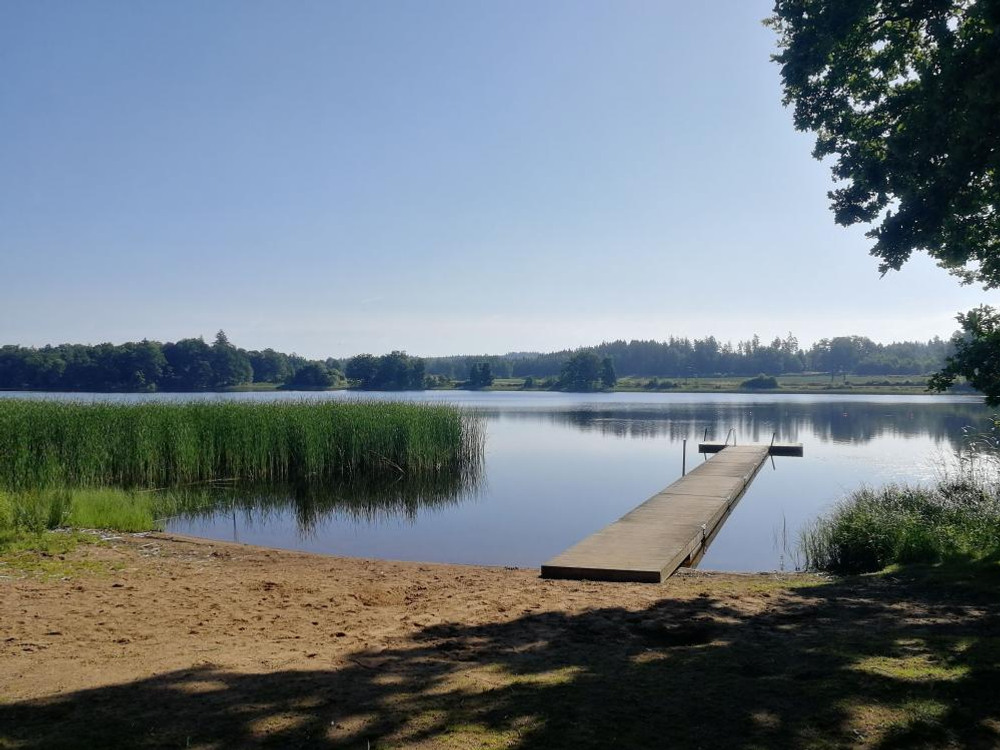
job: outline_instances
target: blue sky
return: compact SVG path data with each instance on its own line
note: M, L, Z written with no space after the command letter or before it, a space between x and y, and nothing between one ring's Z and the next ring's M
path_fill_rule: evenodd
M148 337L166 341L225 329L235 344L326 357L402 349L421 355L560 349L612 339L715 335L725 340L795 333L804 344L823 336L857 333L884 340L950 335L956 312L990 300L990 295L958 283L923 256L881 280L862 230L836 227L827 206L828 168L811 158L812 136L795 132L781 98L771 32L761 26L771 0L713 0L709 2L415 2L224 2L27 2L0 3L0 343L117 342Z

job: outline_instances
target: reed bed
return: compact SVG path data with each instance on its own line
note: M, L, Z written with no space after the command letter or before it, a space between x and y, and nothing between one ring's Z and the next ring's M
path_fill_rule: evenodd
M829 513L803 532L801 546L808 568L842 574L874 572L893 564L918 563L935 563L956 559L979 561L1000 559L1000 481L995 473L989 476L978 473L964 472L958 476L945 478L930 487L894 485L878 488L863 488L852 493Z
M144 488L173 487L222 480L305 483L324 480L392 477L419 480L447 475L462 476L477 472L483 455L483 427L480 419L451 406L385 402L337 403L328 401L261 403L240 402L112 404L0 399L0 487L17 492L66 487L111 487Z

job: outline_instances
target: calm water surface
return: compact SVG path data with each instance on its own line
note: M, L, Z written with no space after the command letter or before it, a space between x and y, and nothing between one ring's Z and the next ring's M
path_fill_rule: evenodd
M682 440L688 438L688 467L704 460L694 450L706 432L720 441L734 427L739 443L758 442L803 442L805 458L778 458L764 466L703 559L701 568L744 571L794 568L797 531L854 487L888 481L932 481L960 448L963 427L983 428L991 413L975 397L931 397L704 394L577 394L434 391L405 393L358 394L354 392L109 395L32 394L41 397L129 400L158 399L339 399L378 398L455 403L480 412L486 420L487 437L484 479L479 487L425 506L414 502L383 505L368 512L334 505L308 514L292 500L257 511L224 509L200 517L170 519L168 531L226 540L334 554L395 559L533 567L614 520L680 476Z

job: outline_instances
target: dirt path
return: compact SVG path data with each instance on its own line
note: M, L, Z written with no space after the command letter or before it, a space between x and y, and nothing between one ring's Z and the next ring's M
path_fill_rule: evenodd
M0 747L370 747L597 746L614 741L641 748L657 737L694 746L714 746L728 736L765 744L826 736L829 745L852 745L916 715L894 699L880 707L880 683L903 678L856 668L881 655L902 659L913 670L923 664L954 690L969 673L948 672L961 649L977 648L996 611L936 596L904 597L878 581L850 590L804 576L685 573L660 586L539 580L537 571L402 563L326 557L158 536L118 538L105 546L83 545L68 556L87 563L86 571L62 580L8 577L0 586ZM976 710L973 739L999 739L997 718L988 706ZM900 638L914 640L913 653L894 654ZM914 700L924 700L925 687L917 680Z

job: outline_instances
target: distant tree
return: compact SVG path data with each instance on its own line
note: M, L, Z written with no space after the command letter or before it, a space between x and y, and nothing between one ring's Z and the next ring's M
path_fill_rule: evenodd
M690 365L697 374L707 374L719 371L720 345L714 337L714 335L702 340L695 340L693 344L693 350L690 357Z
M425 377L425 388L432 389L446 389L452 387L453 383L451 379L443 375L430 375Z
M405 388L409 390L420 390L425 388L426 373L424 359L417 357L408 357L408 370Z
M523 389L531 389L535 388L536 384L534 376L525 376L522 386Z
M163 353L168 365L168 376L165 382L166 387L173 390L189 391L206 390L212 387L214 376L212 365L212 350L201 337L194 339L181 339L174 343L168 343L163 346Z
M568 359L563 366L559 379L559 385L561 389L571 391L590 391L595 389L601 374L601 361L593 351L588 350L577 352Z
M149 391L156 390L168 365L160 343L144 340L137 343L130 342L111 349L117 375L111 388L115 390L122 389L132 391Z
M867 337L853 336L842 336L831 339L822 339L815 344L810 352L811 359L814 369L835 374L845 374L853 372L858 364L866 357L877 351L877 345Z
M399 351L394 351L389 354L380 356L377 360L378 364L374 381L373 387L383 390L405 390L411 388L411 379L409 359L405 352Z
M213 374L212 388L222 388L246 384L253 381L253 374L252 367L246 353L232 345L223 330L219 330L212 346L211 362Z
M333 386L337 381L335 373L322 362L312 361L297 369L285 384L285 388L296 389L324 389Z
M363 388L367 388L371 387L378 369L378 363L376 358L370 354L362 354L349 359L345 367L345 374L348 379L355 381Z
M356 381L361 388L372 390L417 390L425 388L425 363L420 357L411 357L402 351L394 351L389 354L376 357L366 354L355 357L347 362L345 373L349 379Z
M287 361L293 372L309 363L311 360L304 357L293 352L287 356Z
M491 386L495 380L489 362L484 361L471 365L469 373L468 384L470 388L477 389L485 388Z
M254 382L275 383L284 383L293 375L294 370L287 355L269 348L262 351L249 351L247 355L252 369Z
M608 389L613 388L617 382L617 376L612 357L604 357L601 362L600 380L603 386Z

